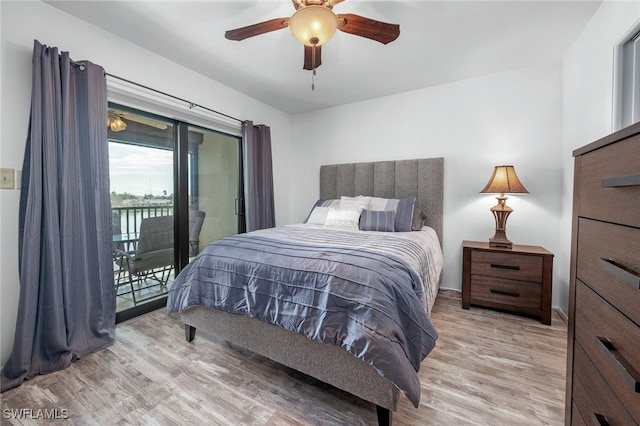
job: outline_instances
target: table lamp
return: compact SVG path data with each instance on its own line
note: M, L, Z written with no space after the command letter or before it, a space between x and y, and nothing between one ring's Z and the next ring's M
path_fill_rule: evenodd
M508 197L503 194L508 193L529 193L520 181L512 165L504 165L500 166L496 166L490 179L486 186L480 193L497 193L501 194L497 197L498 203L490 209L494 216L496 225L495 234L489 241L490 247L498 247L511 249L513 244L506 236L506 225L507 219L513 209L509 207L505 203Z

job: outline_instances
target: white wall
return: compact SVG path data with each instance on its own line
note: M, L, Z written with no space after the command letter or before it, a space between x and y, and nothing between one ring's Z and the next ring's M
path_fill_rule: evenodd
M508 222L508 236L514 243L543 246L554 253L559 252L559 220L561 207L562 175L560 152L562 133L562 70L559 62L468 80L387 97L294 116L292 131L292 174L297 184L291 186L291 219L301 221L318 197L318 171L321 164L402 159L443 156L445 160L445 203L444 242L445 267L442 287L454 289L461 289L461 244L463 240L487 241L494 233L494 219L489 210L496 202L495 196L478 193L487 182L495 165L512 163L530 195L512 195L506 203L515 209ZM568 262L568 258L557 257L554 263Z
M570 253L571 223L573 188L573 162L572 151L609 134L613 131L612 119L613 79L613 51L615 46L640 17L640 1L627 1L621 2L605 1L592 18L563 60L563 132L561 154L564 179L562 194L562 214L560 219L561 243L559 250L563 258L569 259ZM561 268L560 279L557 283L559 306L568 313L569 270L569 261L555 265Z
M640 16L639 1L604 2L562 63L548 64L459 82L292 117L40 2L0 2L2 30L0 126L0 167L21 169L29 115L32 39L70 52L74 60L88 59L114 74L234 116L272 126L277 224L300 222L318 196L318 172L320 164L445 156L445 220L444 239L445 263L443 288L461 288L461 240L485 240L493 235L494 222L489 209L495 202L492 196L479 194L495 165L512 162L531 195L510 197L507 203L515 209L508 222L508 238L517 243L543 246L555 253L553 305L566 310L567 304L573 164L570 151L611 132L611 66L613 46ZM19 288L17 272L17 233L19 190L0 190L0 362L5 362L12 348Z
M271 127L274 163L274 182L276 190L276 219L278 223L289 223L289 175L286 166L289 162L291 117L286 114L126 41L64 13L44 3L32 1L22 2L0 1L2 46L1 67L1 99L0 167L21 169L29 118L31 83L31 61L34 38L45 44L69 52L74 60L87 59L104 67L107 72L239 118L267 124ZM1 364L5 364L13 345L19 288L17 263L19 190L0 190L1 235L0 252L1 265L0 282Z

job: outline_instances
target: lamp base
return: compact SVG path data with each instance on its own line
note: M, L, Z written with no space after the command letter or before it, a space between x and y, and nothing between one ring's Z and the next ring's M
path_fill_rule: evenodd
M489 239L489 246L499 248L512 249L513 243L507 239L505 230L496 230L495 235Z
M499 203L490 209L494 216L496 225L495 234L492 238L489 239L489 243L490 247L495 247L511 249L513 244L506 236L506 225L508 217L513 210L505 203L507 198L502 193L497 199Z

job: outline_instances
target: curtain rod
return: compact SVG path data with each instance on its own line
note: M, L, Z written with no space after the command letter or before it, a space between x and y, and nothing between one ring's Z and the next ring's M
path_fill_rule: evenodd
M105 76L108 76L143 88L160 94L171 98L188 104L190 109L195 107L200 108L219 115L236 121L241 123L244 121L237 118L204 106L195 103L178 97L149 87L132 81L109 73L105 72Z

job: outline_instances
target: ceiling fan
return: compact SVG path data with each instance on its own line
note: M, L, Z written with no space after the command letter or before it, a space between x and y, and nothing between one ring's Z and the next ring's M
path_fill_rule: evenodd
M167 129L167 124L161 122L153 119L112 109L108 109L108 114L107 125L112 131L117 132L125 130L127 127L126 121L132 121L162 130Z
M395 40L400 34L399 25L391 24L352 14L335 14L331 8L345 0L292 0L296 12L290 17L273 19L241 28L226 31L225 37L230 40L240 41L240 40L289 27L294 35L304 46L304 70L314 70L321 65L321 46L329 40L337 30L373 40L386 44Z

